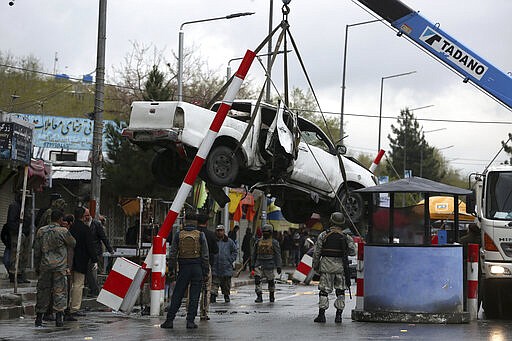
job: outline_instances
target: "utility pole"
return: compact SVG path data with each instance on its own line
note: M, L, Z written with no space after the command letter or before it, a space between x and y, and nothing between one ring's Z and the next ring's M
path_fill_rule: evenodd
M97 53L96 81L95 90L94 119L93 140L91 166L91 195L90 210L92 216L98 218L99 214L101 189L102 159L103 161L102 152L103 122L104 97L105 54L106 32L106 20L107 0L99 0L99 11L98 30Z

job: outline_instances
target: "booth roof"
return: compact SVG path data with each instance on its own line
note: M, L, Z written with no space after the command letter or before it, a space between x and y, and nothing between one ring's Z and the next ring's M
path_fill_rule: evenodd
M360 189L355 190L355 192L368 193L405 193L414 192L427 193L442 194L463 195L467 195L473 193L469 190L440 183L430 180L418 177L411 177L409 178L401 179L396 181Z

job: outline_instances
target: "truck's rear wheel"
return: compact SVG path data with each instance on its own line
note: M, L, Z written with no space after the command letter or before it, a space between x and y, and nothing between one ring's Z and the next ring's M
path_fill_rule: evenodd
M156 153L152 161L151 167L152 173L158 183L166 187L175 188L181 185L188 170L188 165L186 160L180 158L175 151L168 149L164 149Z

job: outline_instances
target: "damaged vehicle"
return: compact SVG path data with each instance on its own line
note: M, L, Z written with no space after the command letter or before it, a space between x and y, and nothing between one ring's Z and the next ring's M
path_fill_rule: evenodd
M340 210L340 200L351 219L356 223L364 211L364 203L361 196L351 190L376 185L376 180L372 173L354 159L340 155L345 150L340 146L336 147L321 129L313 123L292 113L281 106L277 108L262 102L256 109L256 101L239 100L234 102L216 138L200 173L214 199L222 204L222 186L235 187L247 186L253 189L259 189L275 197L285 219L293 223L304 223L314 211L327 218L332 211ZM215 103L211 111L186 102L133 102L129 125L123 132L123 136L143 148L153 147L159 150L152 163L152 171L157 180L168 186L179 186L208 130L220 103ZM347 183L345 187L342 172L344 167Z

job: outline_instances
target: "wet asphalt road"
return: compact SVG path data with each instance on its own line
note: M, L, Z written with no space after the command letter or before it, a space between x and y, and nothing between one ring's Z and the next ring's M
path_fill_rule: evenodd
M35 328L33 318L0 321L0 340L164 340L192 339L211 340L395 340L488 340L496 341L512 340L512 321L491 321L481 320L468 324L456 325L384 323L373 323L353 322L350 318L351 311L355 304L355 299L350 300L347 296L347 306L343 315L344 319L342 325L335 325L334 320L335 309L331 306L327 313L327 324L319 324L312 322L317 312L318 291L315 286L277 284L276 303L268 303L268 295L264 293L264 303L260 304L253 303L255 297L252 285L233 289L231 303L222 303L212 304L210 310L211 320L206 322L196 320L200 327L195 330L187 330L185 326L184 309L180 310L173 330L160 329L159 325L164 319L133 314L129 316L110 312L90 312L78 322L66 322L65 328L55 328L51 322L42 328Z

